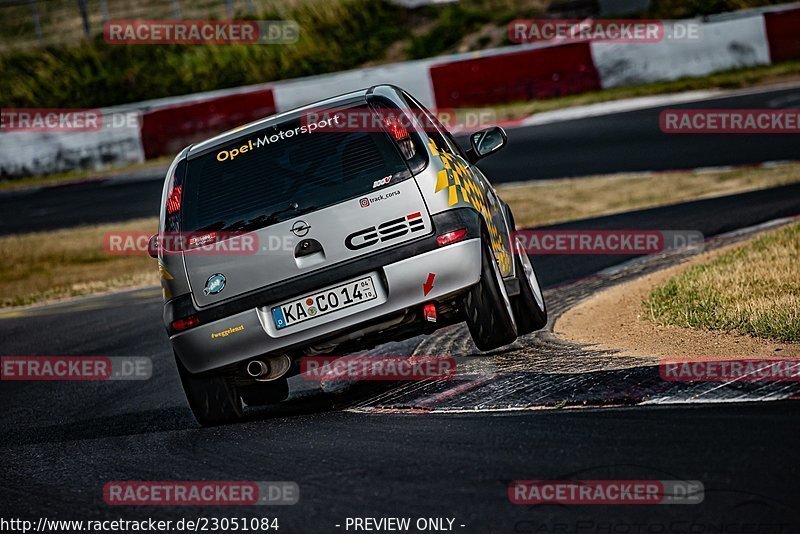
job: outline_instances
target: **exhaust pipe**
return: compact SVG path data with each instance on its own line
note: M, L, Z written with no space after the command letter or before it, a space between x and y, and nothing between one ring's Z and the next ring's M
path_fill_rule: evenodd
M263 376L268 374L270 369L268 364L266 362L258 360L253 360L248 363L246 368L248 375L254 378L259 378Z
M247 365L246 370L249 376L259 381L271 381L276 380L284 376L291 369L291 359L286 355L280 355L267 358L266 361L260 360L251 360Z

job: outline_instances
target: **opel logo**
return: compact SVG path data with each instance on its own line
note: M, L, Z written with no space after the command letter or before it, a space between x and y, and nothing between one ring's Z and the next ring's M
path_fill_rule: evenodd
M309 232L311 228L307 223L301 220L297 220L291 227L291 231L294 235L298 237L302 237L306 236Z

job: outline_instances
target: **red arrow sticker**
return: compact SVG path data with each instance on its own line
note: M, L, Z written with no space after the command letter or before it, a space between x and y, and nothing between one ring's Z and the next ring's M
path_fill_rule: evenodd
M434 287L433 282L434 282L435 274L433 273L429 273L427 279L427 281L423 284L423 288L424 294L426 297Z

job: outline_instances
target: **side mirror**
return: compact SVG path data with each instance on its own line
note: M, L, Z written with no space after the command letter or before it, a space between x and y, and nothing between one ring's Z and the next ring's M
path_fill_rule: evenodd
M159 253L159 249L160 245L159 234L155 234L150 237L148 244L148 253L150 257L158 259Z
M470 136L470 141L473 155L476 159L480 159L490 155L496 152L505 146L507 141L507 135L503 129L497 126L478 131L474 133Z

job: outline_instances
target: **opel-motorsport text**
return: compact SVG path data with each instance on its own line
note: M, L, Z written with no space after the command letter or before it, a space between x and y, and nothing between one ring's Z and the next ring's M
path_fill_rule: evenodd
M338 115L335 115L329 119L313 123L301 125L289 130L281 130L275 134L266 134L254 140L249 138L241 147L219 151L216 157L218 161L232 160L238 156L247 153L264 146L294 137L298 135L311 133L320 128L328 127L333 123L337 123L342 118Z

